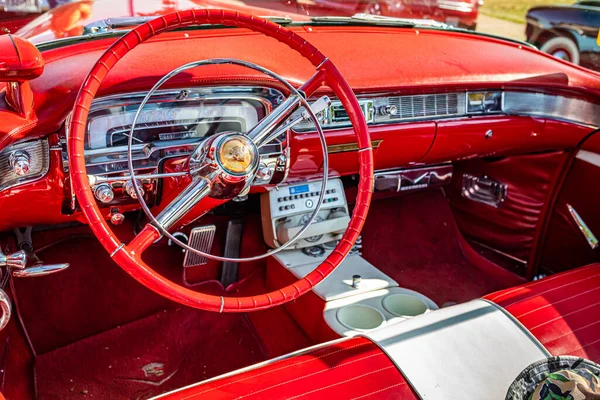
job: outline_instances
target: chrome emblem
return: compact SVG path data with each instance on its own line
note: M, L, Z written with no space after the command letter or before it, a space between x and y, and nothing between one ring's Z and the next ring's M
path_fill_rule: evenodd
M255 146L250 139L242 135L231 135L224 140L221 144L218 154L220 164L226 172L237 174L242 174L246 173L254 166L256 158L258 152Z
M155 363L150 363L142 367L142 369L146 377L160 377L164 375L164 365L165 364L153 362Z

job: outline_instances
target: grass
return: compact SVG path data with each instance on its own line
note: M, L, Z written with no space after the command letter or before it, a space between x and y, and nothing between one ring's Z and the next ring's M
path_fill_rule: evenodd
M576 0L484 0L484 5L480 10L480 12L486 15L519 23L525 23L525 16L528 9L534 6L545 5L567 4L571 4Z

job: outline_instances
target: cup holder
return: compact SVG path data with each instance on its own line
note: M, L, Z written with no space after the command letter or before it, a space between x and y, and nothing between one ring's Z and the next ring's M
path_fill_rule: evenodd
M423 314L429 310L429 308L425 302L416 296L407 294L391 294L383 299L382 303L386 310L395 316L408 318Z
M358 304L350 305L340 308L337 312L337 320L346 327L353 330L360 331L364 331L374 329L382 325L385 320L385 318L381 312L374 308L369 306Z

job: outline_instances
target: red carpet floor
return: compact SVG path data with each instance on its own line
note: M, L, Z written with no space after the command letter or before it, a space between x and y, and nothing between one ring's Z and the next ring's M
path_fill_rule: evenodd
M85 398L108 399L143 399L262 361L266 358L262 346L254 336L246 316L238 314L217 314L182 307L162 312L123 326L80 341L37 357L36 362L36 380L39 399L78 399Z
M415 193L373 202L362 233L364 258L397 281L400 286L420 292L430 298L440 306L448 302L462 303L505 287L491 276L469 262L460 249L454 221L449 204L440 190Z

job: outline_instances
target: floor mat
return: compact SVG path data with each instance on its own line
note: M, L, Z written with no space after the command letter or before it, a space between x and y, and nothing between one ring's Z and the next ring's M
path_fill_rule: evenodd
M461 303L490 293L505 286L475 266L470 264L461 251L457 237L457 232L449 204L440 190L415 193L373 202L362 232L364 258L397 281L401 287L418 291L429 297L440 306L448 302Z
M266 358L262 346L256 338L245 316L240 314L219 314L181 307L161 312L129 324L88 338L37 357L36 362L36 382L39 399L76 399L87 398L110 399L143 399L262 361Z

